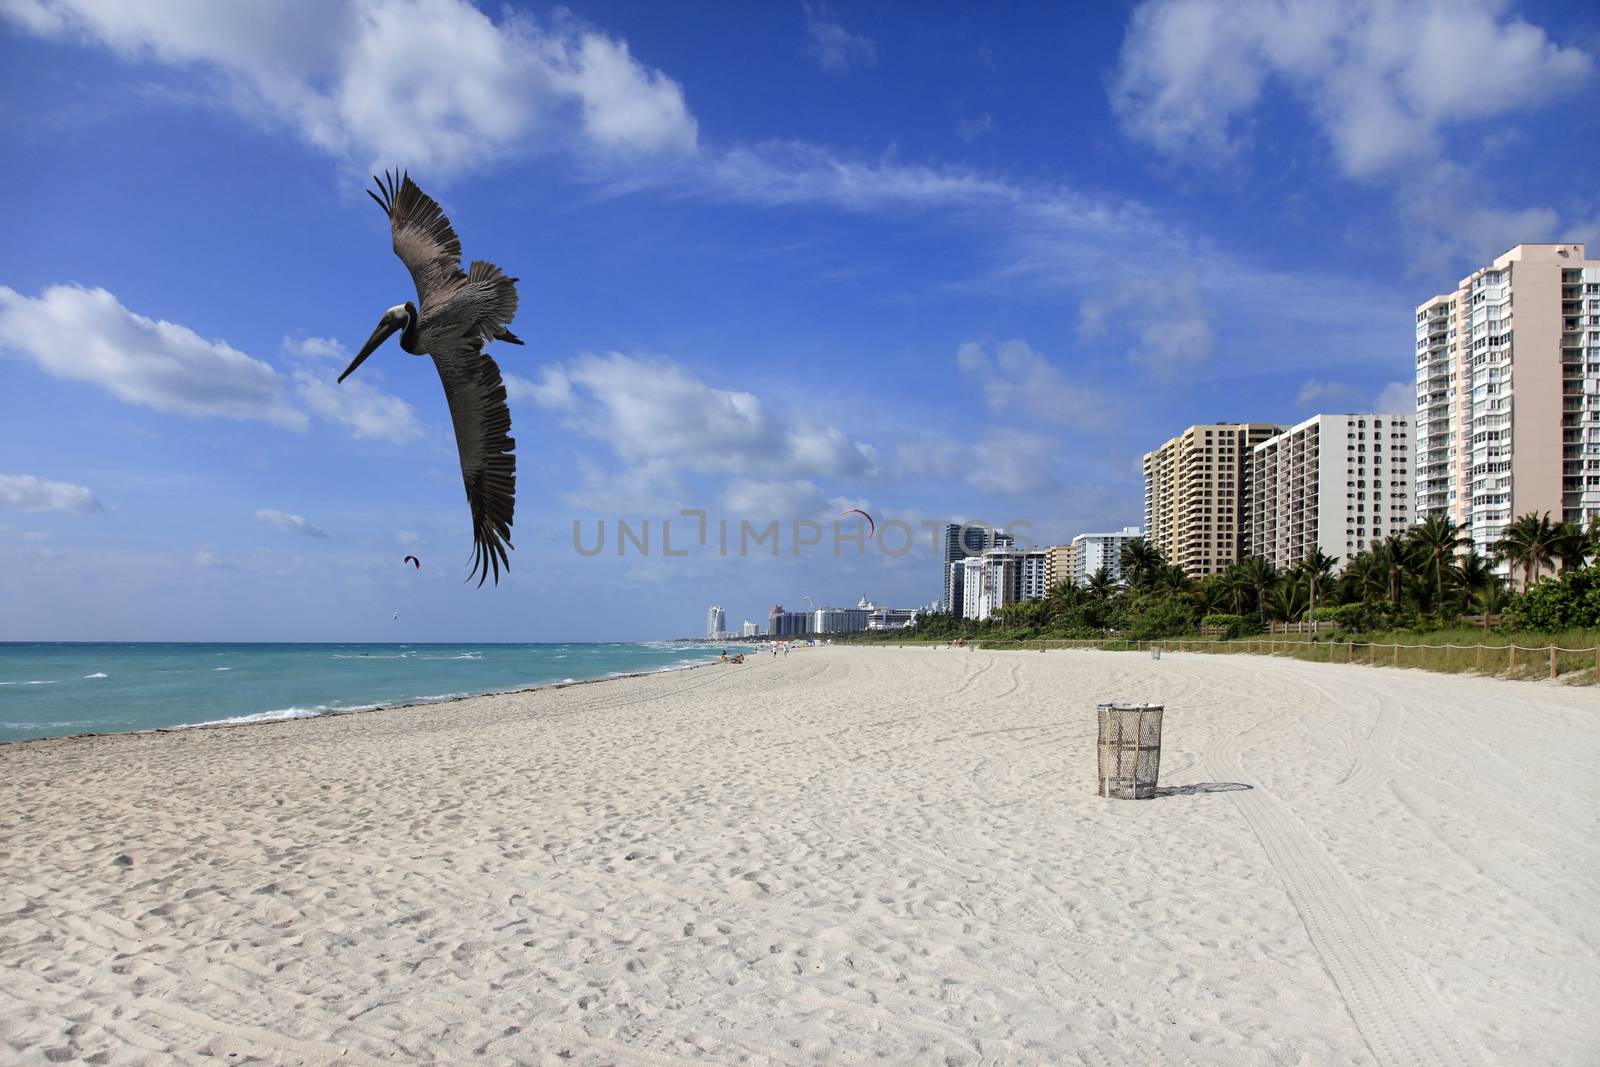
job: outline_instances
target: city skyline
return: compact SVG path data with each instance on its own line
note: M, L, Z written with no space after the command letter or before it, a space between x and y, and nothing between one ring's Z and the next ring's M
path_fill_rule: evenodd
M1465 4L1416 51L1420 8L1333 12L1292 63L1284 28L1266 20L1211 38L1174 32L1207 3L980 15L951 6L904 13L816 5L658 16L625 4L474 6L457 0L267 7L258 23L194 27L156 5L117 16L81 0L0 5L0 46L17 158L0 183L16 212L0 273L0 594L0 639L503 640L649 638L690 632L682 604L717 602L754 621L775 601L926 603L936 554L586 556L574 549L574 523L675 519L684 508L764 522L829 521L858 506L878 518L1025 520L1038 546L1143 523L1139 457L1183 427L1208 419L1300 421L1326 411L1388 411L1415 394L1414 308L1519 243L1600 238L1600 196L1567 180L1600 162L1600 119L1592 108L1600 14L1553 4ZM373 166L406 166L437 195L470 249L522 278L521 348L499 353L510 394L520 479L511 573L495 594L462 589L468 550L449 424L431 368L389 349L340 387L332 382L382 309L406 298L410 284L363 189ZM393 52L407 19L431 21L438 52L402 81L382 79L367 60Z

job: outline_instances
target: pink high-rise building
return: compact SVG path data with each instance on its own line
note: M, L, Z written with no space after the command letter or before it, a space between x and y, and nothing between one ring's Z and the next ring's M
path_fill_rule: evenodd
M1512 519L1530 512L1548 513L1553 521L1584 522L1600 512L1600 261L1587 259L1584 244L1521 244L1463 279L1455 292L1434 297L1416 308L1416 494L1418 519L1442 514L1467 529L1473 548L1488 556Z

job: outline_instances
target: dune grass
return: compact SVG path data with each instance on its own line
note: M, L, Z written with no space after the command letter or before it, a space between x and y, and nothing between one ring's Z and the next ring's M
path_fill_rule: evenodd
M1471 628L1458 628L1439 631L1365 634L1267 634L1231 640L1207 640L1195 637L1175 637L1152 641L1102 640L981 640L981 648L1031 650L1093 648L1111 651L1145 651L1156 645L1172 651L1290 656L1308 661L1373 666L1391 666L1519 679L1547 679L1554 676L1579 685L1596 684L1600 664L1595 649L1600 643L1600 630L1574 630L1558 633L1509 633ZM1553 674L1551 646L1555 646Z

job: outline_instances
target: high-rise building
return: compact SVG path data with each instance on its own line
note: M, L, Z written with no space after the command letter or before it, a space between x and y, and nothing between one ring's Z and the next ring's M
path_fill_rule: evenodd
M1053 588L1063 581L1074 581L1075 571L1075 546L1071 544L1048 546L1046 550L1046 583L1047 589Z
M747 619L742 622L741 637L748 638L759 636L760 628L756 622Z
M1314 416L1253 448L1251 471L1249 554L1264 556L1282 570L1296 564L1316 548L1340 563L1387 536L1404 532L1415 520L1410 416L1378 413Z
M942 562L942 577L944 588L944 611L959 618L965 615L963 608L964 582L961 564L964 559L981 555L992 548L1012 545L1015 541L1010 535L982 524L947 523L944 528L944 548Z
M1194 425L1143 457L1145 484L1145 536L1169 562L1180 566L1191 578L1218 573L1243 557L1247 548L1249 472L1251 448L1282 431L1284 427L1269 423L1230 423Z
M724 609L717 605L712 605L708 610L707 616L706 635L708 639L718 639L719 635L726 633L726 615Z
M811 635L814 622L813 613L808 611L785 611L781 605L774 605L769 609L768 635L772 637L801 637Z
M1140 527L1130 525L1117 532L1080 534L1073 538L1074 562L1073 581L1080 586L1087 586L1091 577L1102 567L1115 582L1122 582L1121 555L1123 547L1130 541L1143 536Z
M1476 551L1488 556L1512 519L1523 514L1548 512L1553 521L1584 522L1600 512L1600 260L1587 259L1583 244L1522 244L1461 280L1454 292L1433 297L1416 308L1416 490L1418 519L1443 515L1462 527Z
M1020 551L1008 546L992 548L981 556L966 557L961 563L963 583L962 600L962 617L977 620L989 619L1001 608L1023 601L1043 599L1047 592L1046 576L1047 552L1042 549Z

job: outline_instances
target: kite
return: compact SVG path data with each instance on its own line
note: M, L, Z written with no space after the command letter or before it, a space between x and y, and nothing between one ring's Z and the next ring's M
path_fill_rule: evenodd
M420 570L420 561L414 556L408 555L403 558L403 565L408 562L413 564L416 570Z
M861 515L869 523L869 530L868 539L872 539L875 533L875 523L871 516L864 511L858 508L852 508L840 513L841 517L852 513Z

